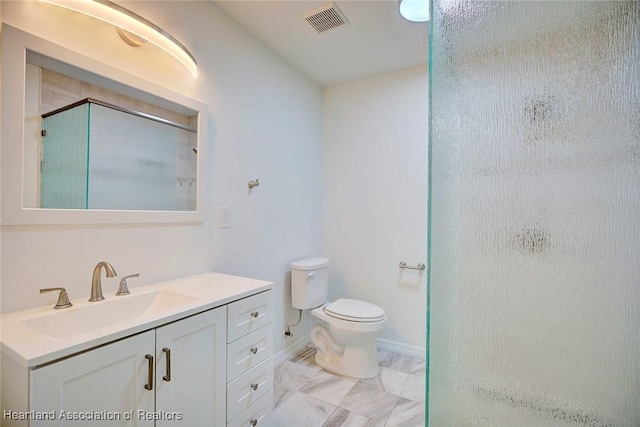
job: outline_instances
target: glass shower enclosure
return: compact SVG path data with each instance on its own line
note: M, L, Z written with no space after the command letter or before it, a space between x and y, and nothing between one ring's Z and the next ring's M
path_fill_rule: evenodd
M196 132L194 128L90 98L87 98L43 115L42 124L40 175L40 208L56 209L156 210L160 211L193 210L196 206L195 193L196 165Z
M430 189L428 426L435 427L464 426L542 427L547 426L640 427L640 1L489 1L433 0L430 39Z

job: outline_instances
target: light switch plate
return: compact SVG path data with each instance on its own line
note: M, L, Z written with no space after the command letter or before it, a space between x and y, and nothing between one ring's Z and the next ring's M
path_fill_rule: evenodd
M229 228L230 226L230 211L228 207L219 207L218 210L218 228Z

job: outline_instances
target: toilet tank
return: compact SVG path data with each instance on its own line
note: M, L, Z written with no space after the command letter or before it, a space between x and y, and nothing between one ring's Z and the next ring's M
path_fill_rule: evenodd
M291 276L292 306L297 309L306 310L315 308L327 302L328 294L328 274L329 258L314 257L293 262L290 264L291 272Z

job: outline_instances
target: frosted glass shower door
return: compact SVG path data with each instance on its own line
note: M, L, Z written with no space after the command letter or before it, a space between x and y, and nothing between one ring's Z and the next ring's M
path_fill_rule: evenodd
M431 427L467 426L542 427L547 426L640 427L640 1L482 1L434 0L430 35L431 87L429 342L428 420Z
M177 146L179 129L97 104L91 104L91 152L89 168L89 177L88 208L93 209L153 210L176 210L180 209L177 199L176 166Z

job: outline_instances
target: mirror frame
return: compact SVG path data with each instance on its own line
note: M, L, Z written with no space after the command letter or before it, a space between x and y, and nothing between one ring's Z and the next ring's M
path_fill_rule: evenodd
M1 145L1 186L2 192L1 225L112 224L186 223L201 223L203 219L204 172L203 168L206 151L207 131L207 108L205 104L130 74L105 63L98 61L6 24L2 23L1 40L1 123L0 137ZM72 66L131 89L138 96L146 96L150 99L161 99L172 104L176 104L197 112L197 172L196 211L94 210L27 208L23 206L25 107L25 79L27 51L32 51Z

